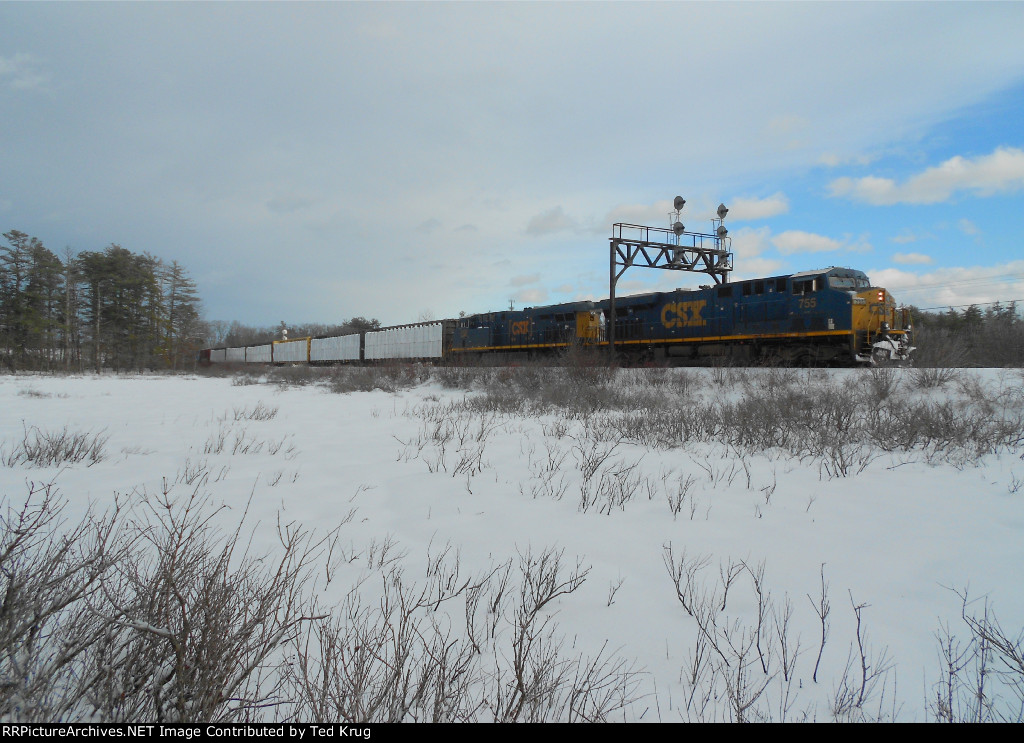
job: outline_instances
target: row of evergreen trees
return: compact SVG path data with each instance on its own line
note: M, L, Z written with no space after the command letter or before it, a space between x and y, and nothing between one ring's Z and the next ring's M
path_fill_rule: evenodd
M50 370L192 368L197 351L204 345L206 329L199 316L200 302L195 284L178 262L167 264L149 254L138 255L113 243L103 251L75 253L69 248L59 258L38 239L16 230L3 233L6 245L0 244L0 365L12 370L25 369Z
M915 363L922 366L943 366L1024 367L1024 322L1018 313L1016 303L1003 304L996 302L983 309L973 304L959 311L952 307L944 312L929 312L911 308L915 330L914 344L917 348L914 354Z

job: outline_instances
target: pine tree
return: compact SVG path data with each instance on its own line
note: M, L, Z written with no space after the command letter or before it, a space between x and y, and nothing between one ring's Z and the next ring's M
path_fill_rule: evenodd
M57 256L37 241L28 249L30 258L24 294L25 325L28 336L27 346L32 350L32 367L51 369L57 357L57 337L61 322L62 277L63 267Z
M65 370L70 370L73 364L81 364L81 339L79 327L80 304L79 287L82 277L77 255L68 247L64 250L63 271L63 301L62 350Z
M8 246L0 246L0 323L4 337L5 359L11 368L27 366L30 335L30 326L25 291L28 283L33 252L43 248L39 240L17 230L12 230L2 235L8 242Z
M202 342L202 330L199 311L200 302L196 285L177 261L172 261L170 266L162 267L161 276L163 287L163 318L161 350L167 365L173 369L178 369L197 353Z

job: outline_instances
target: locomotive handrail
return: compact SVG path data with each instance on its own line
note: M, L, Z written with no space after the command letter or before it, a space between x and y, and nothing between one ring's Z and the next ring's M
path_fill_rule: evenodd
M707 253L724 254L730 252L721 247L723 239L714 234L684 231L678 235L672 229L625 223L614 223L612 240L643 245L677 248L693 248ZM627 230L635 230L639 232L636 237L626 234ZM683 237L690 237L690 245L684 244ZM705 247L705 240L710 241L714 247Z

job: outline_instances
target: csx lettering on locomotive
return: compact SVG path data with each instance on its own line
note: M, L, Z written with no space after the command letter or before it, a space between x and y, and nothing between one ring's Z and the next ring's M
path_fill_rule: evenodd
M701 316L701 312L707 304L706 299L697 301L690 301L669 303L664 306L661 312L661 321L666 328L703 327L707 324Z
M529 333L530 324L529 320L521 321L510 323L510 331L513 336L518 335L524 335Z

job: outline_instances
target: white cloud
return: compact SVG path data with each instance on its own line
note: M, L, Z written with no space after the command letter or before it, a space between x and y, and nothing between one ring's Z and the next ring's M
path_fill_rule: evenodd
M998 301L1004 302L1024 296L1024 261L1013 261L1002 265L940 268L928 273L918 274L902 269L894 268L868 271L874 285L883 286L892 291L898 302L924 307L942 307L987 303Z
M521 290L515 294L514 299L518 307L542 305L548 300L548 293L546 289L538 288Z
M832 252L837 251L860 252L870 251L872 247L863 236L853 243L849 239L839 240L825 236L798 230L788 230L770 239L772 243L783 255L798 253Z
M858 155L846 156L840 155L836 153L828 152L819 156L817 163L829 167L835 167L852 164L862 166L867 165L878 159L877 155L862 154Z
M809 129L809 120L799 115L790 114L774 116L767 121L767 130L770 141L778 142L784 150L798 150L808 144L807 133Z
M788 115L778 115L771 118L767 124L769 131L775 134L784 136L793 134L807 128L808 124L806 119L797 115L790 114Z
M875 205L912 204L928 204L946 202L959 191L969 191L981 197L1024 188L1024 150L1001 146L990 154L972 159L957 156L911 177L901 184L892 179L869 176L857 179L846 177L834 180L829 186L831 195Z
M535 283L540 280L540 276L537 272L529 275L521 275L512 277L509 281L509 284L513 286L523 286L529 284Z
M308 197L295 194L277 196L265 203L269 210L276 213L288 213L300 210L310 206L314 204L314 200Z
M754 220L767 218L788 212L789 204L787 197L780 191L764 199L750 198L736 198L728 205L730 210L728 216L728 220Z
M895 263L908 265L915 264L929 264L933 262L930 256L920 253L895 253L892 258Z
M729 280L734 281L765 277L783 272L786 266L785 262L766 258L753 258L742 261L742 271L738 273L734 272L732 276Z
M576 222L565 213L561 205L559 205L530 219L526 229L527 234L538 236L573 229L577 226Z
M744 259L759 255L770 247L770 238L771 232L768 227L756 228L744 227L730 233L732 249L735 255Z
M39 63L32 55L24 53L17 53L11 57L0 57L0 82L6 83L9 87L19 90L41 89L45 87L48 80L47 76L38 69Z
M981 231L972 221L965 218L963 218L958 221L958 228L966 235L978 235Z
M915 242L921 238L919 236L911 232L904 230L901 234L895 237L891 238L891 241L900 244L906 244Z
M361 36L371 39L375 42L399 40L402 36L402 32L395 24L382 20L363 23L359 25L356 32Z
M671 199L666 199L650 204L624 204L616 206L606 215L604 222L608 225L620 223L658 226L667 224L669 212L674 211Z

